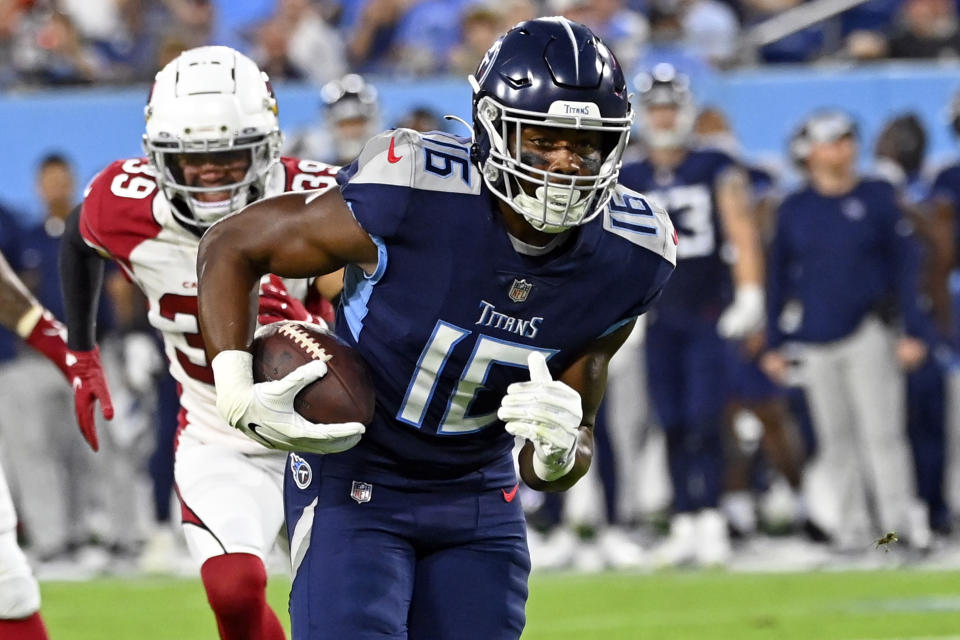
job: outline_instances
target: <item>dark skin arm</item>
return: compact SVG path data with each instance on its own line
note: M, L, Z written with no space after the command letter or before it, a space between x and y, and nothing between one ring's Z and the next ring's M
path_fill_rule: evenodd
M948 288L948 280L956 260L956 249L954 245L954 209L950 203L942 199L937 199L924 205L911 205L901 201L901 206L915 227L917 234L927 247L929 254L922 277L922 287L931 300L933 316L938 328L946 335L950 335L952 326L950 294Z
M209 229L200 242L198 258L200 324L210 360L223 350L244 350L249 346L256 317L250 308L255 308L254 296L259 278L267 273L296 278L331 273L350 263L358 265L367 273L373 273L377 263L377 247L353 217L338 189L332 189L317 197L313 194L291 193L257 202L237 214L224 219Z
M590 469L594 448L594 437L593 430L597 414L606 386L608 365L611 358L627 339L634 327L634 321L612 333L593 342L583 354L566 369L558 379L577 391L581 395L583 411L583 422L580 427L576 451L576 461L571 471L559 479L549 482L542 480L534 473L533 464L534 447L530 441L525 443L518 457L521 477L530 488L542 491L565 491L574 485Z

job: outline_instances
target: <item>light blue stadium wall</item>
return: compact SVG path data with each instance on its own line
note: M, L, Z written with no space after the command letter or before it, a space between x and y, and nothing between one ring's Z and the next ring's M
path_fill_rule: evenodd
M817 69L744 71L703 80L696 90L701 103L715 104L728 112L748 154L768 160L782 155L785 138L803 115L820 106L840 106L858 117L868 144L888 117L910 109L921 114L931 135L931 156L936 162L953 155L955 144L946 127L946 104L960 88L960 66L941 68L930 66L888 65L851 70ZM0 199L24 211L26 216L35 215L34 170L39 157L50 151L63 151L74 161L84 182L112 159L139 154L146 88L117 90L78 90L0 96ZM389 125L412 107L422 104L470 120L470 90L461 78L406 83L382 79L376 80L383 103L384 124ZM317 92L310 86L278 86L280 118L288 132L313 121L318 112Z

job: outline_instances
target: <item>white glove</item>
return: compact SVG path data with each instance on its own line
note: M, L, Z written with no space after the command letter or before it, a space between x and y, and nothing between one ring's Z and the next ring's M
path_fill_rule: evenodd
M717 329L720 336L729 339L736 339L744 337L763 328L764 324L765 308L764 291L758 284L748 284L736 287L734 301L722 313L717 324Z
M531 382L512 383L508 388L497 414L499 419L506 422L505 430L512 435L530 440L534 444L533 468L538 478L549 482L564 476L571 470L575 462L579 430L582 420L582 401L579 393L561 381L553 381L542 352L532 352L528 358Z
M156 344L151 336L141 331L128 333L122 340L122 353L125 375L130 387L135 391L142 393L154 389L154 376L162 370L164 362Z
M311 423L295 411L293 406L294 398L302 388L325 375L328 369L325 362L313 361L303 365L279 380L253 384L252 355L246 351L228 350L219 353L212 361L217 395L217 408L228 422L264 446L273 449L326 454L344 451L356 445L365 430L364 425L358 422L327 424Z

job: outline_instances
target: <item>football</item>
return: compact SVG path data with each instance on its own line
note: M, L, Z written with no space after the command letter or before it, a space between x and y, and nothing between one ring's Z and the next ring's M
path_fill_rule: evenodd
M267 325L257 331L252 346L255 383L281 379L300 366L314 360L325 360L328 367L327 374L303 388L295 397L294 408L301 416L314 423L333 423L356 422L367 424L373 419L375 403L374 388L365 362L357 352L332 333L314 324L303 322L283 321Z

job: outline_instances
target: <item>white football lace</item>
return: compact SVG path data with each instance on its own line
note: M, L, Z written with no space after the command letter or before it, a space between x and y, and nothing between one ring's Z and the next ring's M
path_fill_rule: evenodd
M309 333L297 326L292 324L287 324L279 329L279 333L289 338L315 360L326 362L332 359L332 355L326 353L325 349L321 347L319 343L312 338Z

